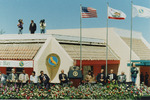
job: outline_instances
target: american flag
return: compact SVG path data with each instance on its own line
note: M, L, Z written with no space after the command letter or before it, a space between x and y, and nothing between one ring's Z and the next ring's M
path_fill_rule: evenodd
M97 14L96 9L89 7L82 7L82 18L92 18L97 17Z

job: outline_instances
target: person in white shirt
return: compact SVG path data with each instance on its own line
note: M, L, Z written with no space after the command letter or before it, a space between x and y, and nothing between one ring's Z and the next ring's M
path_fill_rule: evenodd
M26 74L24 69L21 74L19 76L19 80L22 84L23 87L26 83L28 83L29 79L29 77L27 73Z
M110 71L110 74L108 74L107 79L107 81L112 82L116 82L117 78L116 74L114 74L114 70L112 68Z
M33 70L32 75L30 75L30 83L33 84L35 85L33 86L37 85L38 87L38 76L35 75L35 70L34 72Z
M1 70L0 73L0 84L1 82L4 86L5 85L7 77L6 75L1 73Z

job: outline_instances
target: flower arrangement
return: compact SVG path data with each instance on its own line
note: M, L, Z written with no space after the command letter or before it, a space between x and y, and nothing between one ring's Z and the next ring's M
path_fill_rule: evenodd
M137 99L142 97L143 96L150 96L150 91L148 88L148 87L143 84L141 84L140 88L137 88L136 86L125 84L120 84L120 85L112 83L109 83L103 86L104 85L97 83L99 84L82 84L77 87L79 88L76 88L70 84L62 85L58 84L50 86L50 88L40 87L28 84L20 88L15 85L16 84L12 85L8 86L9 85L2 85L1 83L0 90L0 99Z

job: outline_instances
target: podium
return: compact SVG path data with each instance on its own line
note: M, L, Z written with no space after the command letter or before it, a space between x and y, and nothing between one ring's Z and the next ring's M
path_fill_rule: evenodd
M81 70L70 70L68 74L69 81L73 83L73 87L74 86L77 88L80 84L82 80L82 74Z

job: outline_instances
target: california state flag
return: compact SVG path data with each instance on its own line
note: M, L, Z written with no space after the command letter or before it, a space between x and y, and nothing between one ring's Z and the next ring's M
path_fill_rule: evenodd
M108 7L108 18L111 19L124 20L126 18L126 14L119 10L118 10Z

